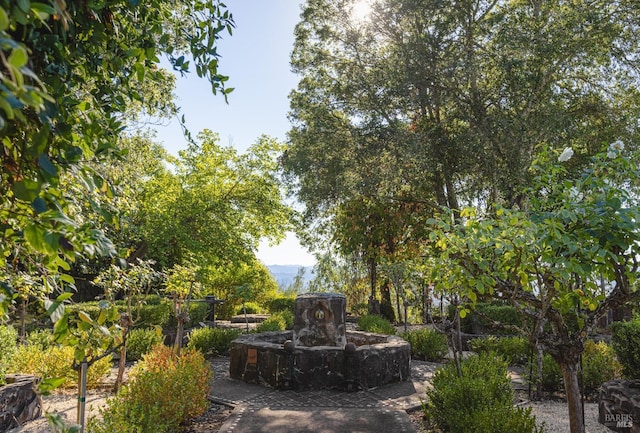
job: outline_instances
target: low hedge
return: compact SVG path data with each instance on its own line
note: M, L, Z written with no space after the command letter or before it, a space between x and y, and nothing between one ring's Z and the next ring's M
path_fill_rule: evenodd
M470 349L475 352L480 353L493 352L506 359L510 365L526 365L531 351L530 350L528 341L522 337L515 336L509 337L501 337L489 336L485 338L476 338L469 340Z
M359 330L366 332L376 333L390 335L395 335L397 330L388 320L381 316L377 315L364 315L359 318L357 323Z
M414 358L434 362L439 361L447 355L448 351L447 340L445 335L429 328L423 328L425 329L407 331L400 336L411 344L411 356Z
M230 350L230 343L241 334L241 331L234 329L229 329L205 327L203 328L197 328L192 330L189 335L188 347L197 350L207 356L214 356L227 355Z

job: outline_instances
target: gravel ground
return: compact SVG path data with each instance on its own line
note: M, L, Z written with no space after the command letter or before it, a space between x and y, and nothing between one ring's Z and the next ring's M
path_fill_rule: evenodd
M540 402L527 402L522 405L531 408L539 424L544 422L549 433L569 433L569 421L565 402L557 400L548 400ZM216 432L223 424L232 411L230 407L216 404L212 404L207 412L193 421L182 433L207 433ZM65 393L43 397L43 407L50 412L57 411L66 419L72 423L76 418L76 396L70 393ZM596 403L585 403L586 433L611 433L611 431L597 422L598 410ZM6 433L49 433L50 430L45 419L41 417L18 428L13 429ZM87 398L87 416L93 416L98 414L98 408L103 405L108 395L104 392L92 392ZM421 408L408 412L413 423L419 433L428 433L433 432L425 427Z
M518 396L522 406L530 407L539 424L544 422L548 433L569 433L569 424L566 403L559 399L548 400L539 402L529 402L525 391L523 391L520 373L516 369L509 372L516 387L520 389ZM218 431L233 410L228 406L212 403L206 413L192 421L181 433L210 433ZM68 422L74 422L77 418L77 394L70 392L62 392L42 397L44 411L51 412L59 412ZM98 409L104 405L108 396L113 395L105 389L90 390L87 396L87 406L86 419L99 414ZM613 432L597 422L598 412L597 403L585 403L585 413L586 433L610 433ZM19 427L5 433L50 433L50 429L44 416L36 420ZM424 423L422 409L417 409L409 412L410 418L419 433L434 433L434 430L428 430ZM110 387L115 380L115 367L106 382Z

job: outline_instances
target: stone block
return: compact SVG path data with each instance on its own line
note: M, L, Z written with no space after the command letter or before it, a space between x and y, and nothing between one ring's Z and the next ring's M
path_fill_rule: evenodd
M36 392L36 387L39 380L36 376L12 374L5 377L6 385L0 387L0 431L5 431L11 428L19 426L40 416L42 412L42 404L40 399Z
M604 425L614 431L622 433L640 433L640 380L613 380L604 383L600 389L598 404L599 415L598 422Z

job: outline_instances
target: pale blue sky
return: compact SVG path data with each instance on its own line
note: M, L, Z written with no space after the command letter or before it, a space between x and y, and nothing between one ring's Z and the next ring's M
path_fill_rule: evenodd
M226 86L236 88L229 96L227 105L222 96L211 94L209 84L192 73L185 78L178 78L176 91L178 104L193 135L206 128L218 133L224 146L230 144L243 151L261 135L265 134L284 141L290 126L286 115L289 109L288 94L297 84L298 78L290 71L289 58L294 41L293 30L299 20L301 0L225 0L225 4L233 15L236 25L232 36L225 35L218 45L218 52L222 55L219 66L219 72L230 77ZM278 264L311 265L316 260L300 245L291 233L279 246L270 248L264 243L259 249L257 257L267 265ZM172 154L185 147L185 141L176 121L165 127L157 127L157 137Z

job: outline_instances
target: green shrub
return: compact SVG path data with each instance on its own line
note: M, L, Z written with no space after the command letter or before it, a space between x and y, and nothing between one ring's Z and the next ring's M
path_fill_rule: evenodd
M294 318L293 314L289 311L281 311L281 312L273 314L268 318L259 324L258 324L256 328L256 332L282 331L293 328L293 322Z
M357 303L351 307L351 313L357 316L362 316L368 314L369 309L369 305L366 303Z
M94 433L117 433L126 432L149 433L168 433L180 431L180 424L203 413L207 407L207 397L211 375L210 367L200 352L192 349L185 349L180 357L173 357L170 348L159 345L139 362L130 372L128 384L120 389L116 396L107 400L106 405L100 410L101 420L94 418L90 420L88 430Z
M196 326L200 323L206 321L208 316L210 307L208 303L202 302L195 303L190 304L189 312L190 322L189 322L191 326Z
M286 327L285 319L277 315L273 315L268 318L262 322L257 325L254 332L260 333L265 332L284 331Z
M462 376L459 376L455 365L451 363L436 371L433 378L433 388L427 391L428 400L424 407L426 416L443 431L453 433L513 433L540 432L544 430L537 427L530 409L513 408L514 392L511 387L511 382L507 374L507 362L491 353L484 353L479 355L474 355L460 363Z
M51 330L41 329L43 330L36 330L29 333L26 340L27 345L39 347L42 350L46 350L46 349L55 345L53 341L53 335Z
M158 326L162 328L166 327L172 315L172 307L168 300L162 300L158 299L157 303L151 298L152 303L143 304L138 308L133 308L133 317L136 321L136 326L149 327Z
M199 323L205 321L207 317L209 309L209 304L202 302L194 302L190 304L188 313L189 317L189 321L185 326L198 326ZM171 305L171 311L170 316L164 328L167 329L177 329L177 321L173 312L173 308Z
M195 349L207 356L214 356L225 355L229 353L231 342L240 335L241 331L234 329L212 328L206 327L194 329L190 332L188 347Z
M162 334L155 329L141 328L130 330L127 336L127 347L126 356L128 361L136 361L142 359L143 355L149 352L157 345L161 344L164 339Z
M471 350L478 353L493 352L506 359L509 365L517 364L518 365L526 365L530 351L528 341L522 337L500 337L490 336L486 338L476 338L468 341Z
M12 359L16 351L18 334L17 330L11 326L0 326L0 384L1 386L4 382L6 370Z
M50 346L44 350L37 345L24 345L18 347L8 367L7 372L14 373L32 374L44 378L66 378L65 382L60 386L64 388L72 388L78 386L78 374L72 367L74 356L74 348L67 346L58 346L54 345ZM91 366L87 371L87 388L94 388L100 385L105 377L110 373L111 367L111 357L106 357L101 359Z
M583 369L582 376L585 395L592 395L597 392L599 388L604 382L615 379L621 376L622 367L616 358L612 347L601 341L597 343L591 340L586 340L584 347L582 367Z
M238 306L235 311L235 314L238 315L248 314L259 314L262 310L260 306L257 303L253 302L246 302L243 308L243 305Z
M616 322L611 325L612 335L612 345L618 359L622 366L622 371L625 378L632 379L640 379L640 317L636 316L633 320L625 322Z
M419 330L414 330L403 333L401 337L411 344L411 353L412 357L428 361L440 361L448 352L446 336L434 330L427 328Z
M284 311L288 311L289 312L294 313L295 303L295 298L289 297L281 297L279 298L275 298L269 301L267 307L268 311L272 314Z
M396 335L396 328L386 319L381 316L377 315L363 315L358 320L358 327L361 331L368 332L390 335Z
M132 314L137 326L144 326L146 327L159 326L163 328L168 327L172 316L172 308L171 301L167 299L163 299L156 301L154 297L150 298L152 303L146 303L132 309ZM83 302L85 303L72 304L65 307L71 313L76 313L79 311L83 311L87 313L92 317L98 317L100 311L97 302ZM116 301L115 304L120 314L128 311L124 301ZM171 326L175 327L175 318Z
M490 326L492 321L507 325L522 326L522 319L516 308L511 305L500 303L487 303L479 302L471 313L461 320L461 331L465 333L482 333L503 334L509 332L498 328ZM449 319L453 319L455 308L452 304L448 306Z
M542 388L544 392L553 393L564 389L562 372L558 363L554 360L552 356L544 353L542 367ZM538 370L537 363L537 355L531 358L531 360L526 371L531 372L532 376L527 378L528 381L537 385Z

